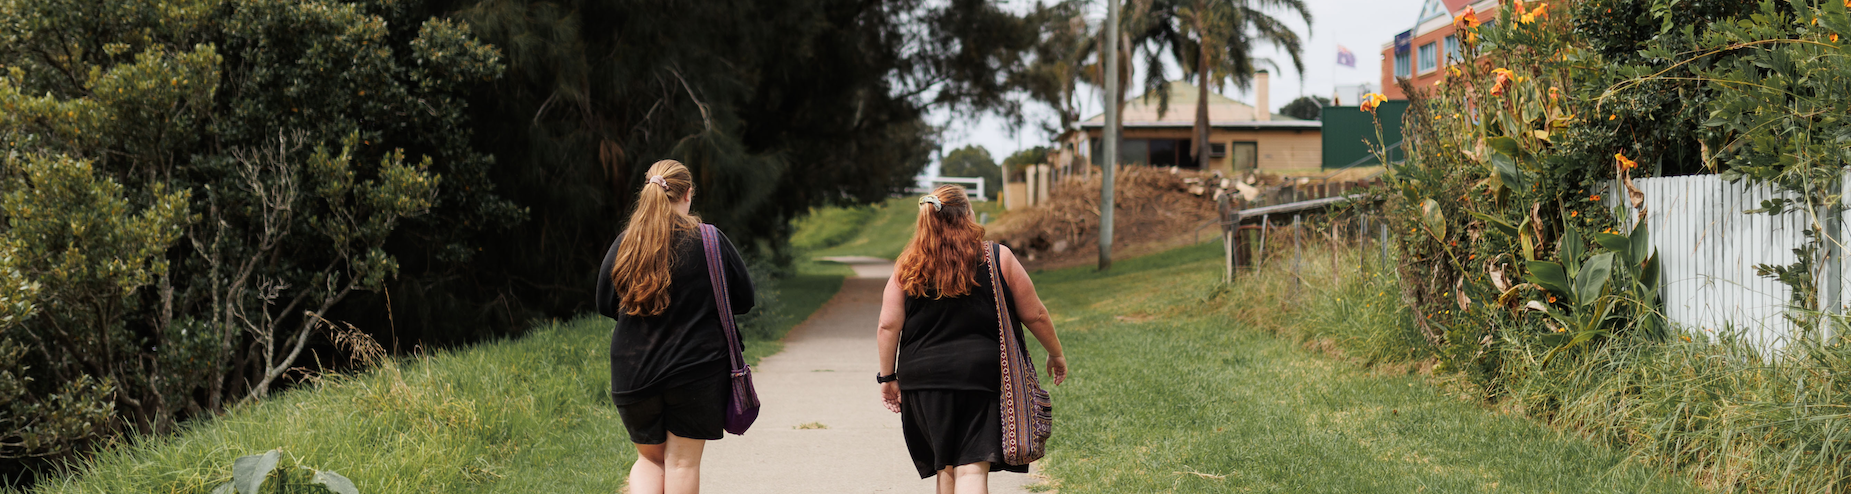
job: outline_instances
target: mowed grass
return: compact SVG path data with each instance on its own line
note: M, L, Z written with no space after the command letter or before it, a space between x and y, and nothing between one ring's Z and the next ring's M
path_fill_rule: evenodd
M1315 354L1287 338L1246 324L1229 314L1264 317L1264 312L1229 310L1249 286L1218 290L1220 245L1211 243L1117 263L1108 274L1089 267L1036 273L1038 289L1054 315L1072 368L1068 383L1052 389L1056 405L1055 433L1044 471L1062 494L1157 492L1694 492L1688 481L1641 466L1619 451L1560 434L1534 422L1490 412L1452 397L1416 375L1383 375L1349 362ZM1250 289L1271 289L1278 284L1257 283ZM1287 326L1305 321L1272 321Z
M850 256L871 256L890 260L897 258L913 234L915 221L918 213L916 195L890 199L875 206L819 208L795 223L792 246L809 251L809 257ZM974 211L994 218L1002 210L999 201L972 202Z
M623 483L636 454L608 396L608 342L612 321L599 315L567 321L547 321L522 338L385 362L370 371L354 376L331 376L208 421L193 423L175 435L145 438L105 450L71 476L46 480L31 489L35 493L208 493L229 479L234 458L280 448L285 452L284 469L297 465L338 472L355 481L362 493L488 493L615 492ZM767 315L746 346L751 362L778 350L776 340L826 302L841 286L841 275L799 274L778 283L779 314Z

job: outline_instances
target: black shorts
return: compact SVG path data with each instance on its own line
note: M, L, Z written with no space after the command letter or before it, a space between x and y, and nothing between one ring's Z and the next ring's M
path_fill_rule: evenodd
M669 432L684 438L707 440L720 440L724 432L725 415L732 384L726 373L720 373L708 378L701 378L681 386L665 389L660 393L630 404L616 407L633 443L654 445L665 443Z

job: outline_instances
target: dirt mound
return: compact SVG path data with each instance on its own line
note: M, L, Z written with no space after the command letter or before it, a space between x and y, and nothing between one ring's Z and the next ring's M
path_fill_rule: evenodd
M1125 166L1115 176L1114 258L1120 258L1154 252L1188 243L1195 229L1216 218L1215 191L1221 179L1218 175L1168 168ZM1008 211L986 227L990 238L1006 245L1018 253L1030 269L1047 269L1094 263L1097 259L1101 174L1095 172L1090 179L1070 177L1052 185L1048 202L1032 207ZM1219 232L1211 225L1204 233L1204 238L1213 238Z

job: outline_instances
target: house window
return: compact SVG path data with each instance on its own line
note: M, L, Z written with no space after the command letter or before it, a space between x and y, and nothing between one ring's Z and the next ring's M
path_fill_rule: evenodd
M1236 172L1250 170L1257 168L1257 142L1232 142L1232 161L1231 159L1232 170Z
M1120 143L1120 164L1127 165L1174 166L1185 168L1196 168L1198 163L1194 158L1192 140L1188 139L1123 139ZM1102 155L1102 140L1095 140L1092 144L1093 155Z
M1395 77L1407 77L1411 75L1411 58L1409 53L1402 52L1394 55L1395 61Z
M1457 36L1448 35L1445 39L1445 57L1448 64L1454 63L1463 60L1461 50Z
M1419 47L1418 54L1419 72L1426 72L1431 71L1437 68L1437 49L1434 43L1428 43Z

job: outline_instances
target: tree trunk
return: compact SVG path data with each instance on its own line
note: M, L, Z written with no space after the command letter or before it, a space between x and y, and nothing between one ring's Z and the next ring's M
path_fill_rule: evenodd
M1196 4L1195 26L1198 34L1198 63L1196 68L1198 84L1198 97L1195 120L1195 149L1199 171L1207 171L1210 167L1212 146L1209 140L1209 86L1213 70L1209 67L1210 59L1210 40L1202 16L1206 14L1206 1L1198 0Z

